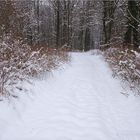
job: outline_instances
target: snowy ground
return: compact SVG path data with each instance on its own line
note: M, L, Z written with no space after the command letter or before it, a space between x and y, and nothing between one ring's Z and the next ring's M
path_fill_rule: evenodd
M32 94L24 97L28 95L23 95L20 100L16 101L15 105L0 102L0 140L140 140L140 100L138 97L130 96L127 97L120 93L127 92L122 89L119 81L112 78L112 74L108 66L104 61L102 57L97 55L92 55L89 53L73 53L71 65L66 67L65 70L57 71L54 72L54 77L46 80L41 80L35 81L35 85L30 87ZM16 105L16 108L12 107Z

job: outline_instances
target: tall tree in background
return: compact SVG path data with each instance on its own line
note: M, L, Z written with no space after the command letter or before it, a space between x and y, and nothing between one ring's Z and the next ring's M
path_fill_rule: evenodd
M56 9L56 47L59 47L60 45L60 0L56 0L55 4L56 3L55 7Z
M127 11L128 15L127 17L128 19L127 26L127 30L125 34L124 41L125 43L133 45L136 47L138 46L138 26L140 22L139 21L139 16L138 18L139 14L138 16L139 12L138 4L135 0L131 1L133 0L128 0L128 7Z
M40 44L40 0L37 0L37 9L36 7L37 15L37 26L38 38L37 43L38 41L38 47Z
M3 0L2 2L1 0L0 7L0 35L4 36L2 35L9 33L13 34L11 35L15 37L19 35L18 34L17 27L16 27L18 22L16 10L14 6L14 2L10 0L7 1Z
M104 37L105 44L109 44L111 37L112 31L114 20L115 5L115 0L113 1L103 1L104 13L103 23Z

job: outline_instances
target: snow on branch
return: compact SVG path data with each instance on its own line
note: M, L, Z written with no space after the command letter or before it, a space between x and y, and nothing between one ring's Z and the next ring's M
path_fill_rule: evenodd
M55 52L51 52L51 53L46 51L46 53L44 50L40 49L36 51L32 51L30 46L24 43L20 40L13 40L10 35L6 35L2 38L4 39L0 39L0 83L0 96L9 97L18 97L13 94L14 92L13 90L18 88L18 89L22 90L23 89L17 86L19 82L24 81L30 81L28 80L32 77L30 76L36 76L41 73L47 71L49 71L54 68L60 63L64 60L60 60L61 57Z

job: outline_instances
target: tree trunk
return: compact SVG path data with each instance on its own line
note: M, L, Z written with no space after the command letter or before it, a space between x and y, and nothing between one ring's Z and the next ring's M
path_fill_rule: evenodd
M59 48L60 44L60 2L61 1L57 0L57 7L56 20L56 47Z
M124 41L125 44L130 44L136 46L134 47L138 47L138 23L139 25L138 20L138 9L139 11L138 7L137 2L133 0L134 1L130 1L130 0L128 2L128 19L127 26L127 30L125 34Z

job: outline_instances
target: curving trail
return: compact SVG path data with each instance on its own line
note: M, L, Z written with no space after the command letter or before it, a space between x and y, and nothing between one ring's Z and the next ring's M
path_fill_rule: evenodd
M62 72L55 72L54 77L47 80L40 81L36 81L33 87L32 91L36 96L34 100L30 104L24 113L4 131L2 136L0 140L140 140L140 104L135 97L128 97L128 98L121 94L121 92L125 92L121 87L120 82L117 80L112 78L111 72L108 66L104 61L102 57L97 55L92 55L89 53L72 53L72 59L71 66L69 66Z

